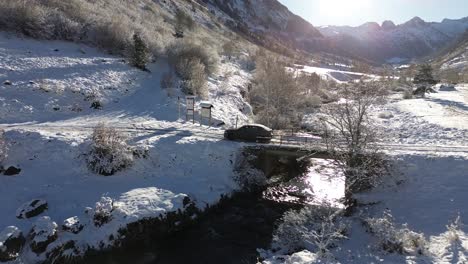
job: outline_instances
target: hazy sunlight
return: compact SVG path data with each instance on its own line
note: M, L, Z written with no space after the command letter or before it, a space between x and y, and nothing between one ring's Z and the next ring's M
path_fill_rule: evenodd
M358 15L364 15L370 11L371 4L371 0L356 0L352 1L346 0L320 0L319 3L321 13L331 17L341 17L345 16L350 17Z

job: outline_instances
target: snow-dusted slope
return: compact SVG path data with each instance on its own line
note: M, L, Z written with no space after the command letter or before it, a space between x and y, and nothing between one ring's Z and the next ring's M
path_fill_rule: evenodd
M120 58L107 55L89 46L57 41L40 41L19 38L1 33L0 38L0 129L6 130L5 139L9 147L8 156L2 165L20 167L20 175L9 177L0 174L0 197L1 205L0 231L9 226L18 226L24 235L28 233L37 217L29 219L17 219L16 212L23 204L34 199L42 199L48 203L48 209L40 216L48 216L60 226L65 219L77 216L85 227L78 235L60 231L56 246L68 239L75 240L77 249L85 250L87 246L98 247L111 244L109 236L116 236L118 230L127 224L148 217L155 217L183 208L182 199L189 197L201 208L218 201L221 195L229 193L238 188L232 179L232 165L236 154L242 144L223 141L223 129L198 124L198 116L195 124L184 121L185 99L178 89L164 90L160 88L160 77L170 70L165 59L149 65L150 74L131 67ZM148 149L148 158L137 159L135 165L110 177L99 176L89 170L86 164L85 155L89 150L89 138L94 126L103 122L128 136L130 144L140 149ZM214 123L224 122L228 126L233 125L237 119L239 123L248 122L251 108L242 98L240 92L251 77L234 62L220 63L219 75L224 77L213 76L209 81L211 99L214 105ZM112 221L100 227L95 226L88 207L94 208L100 200L99 208L113 200ZM34 255L27 248L22 255L24 262L29 263L45 258L44 254ZM103 108L95 109L90 107L95 100L101 102ZM181 98L181 120L178 116L177 96Z

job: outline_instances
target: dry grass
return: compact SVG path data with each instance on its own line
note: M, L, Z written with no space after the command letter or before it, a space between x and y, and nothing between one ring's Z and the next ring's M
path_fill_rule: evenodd
M165 24L163 15L169 15L155 3L148 0L139 1L135 0L69 0L65 1L57 0L2 0L0 4L0 26L5 29L36 38L45 39L57 39L83 42L97 46L113 53L122 54L132 45L131 38L134 32L140 33L154 55L162 54L171 41L171 32Z

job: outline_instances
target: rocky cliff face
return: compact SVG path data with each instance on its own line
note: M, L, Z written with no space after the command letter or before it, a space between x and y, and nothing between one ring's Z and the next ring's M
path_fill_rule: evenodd
M221 18L231 27L246 33L251 33L266 39L271 44L276 41L284 46L291 48L312 51L316 46L315 42L324 38L319 30L309 23L300 17L294 14L276 0L197 0L202 4L208 7L212 13Z

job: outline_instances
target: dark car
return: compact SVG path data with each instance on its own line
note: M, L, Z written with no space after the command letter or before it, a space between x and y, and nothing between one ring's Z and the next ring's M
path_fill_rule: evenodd
M237 129L229 129L224 132L224 137L229 140L241 140L245 141L256 142L268 143L272 140L273 133L272 129L262 125L258 124L248 124L250 125L245 125Z

